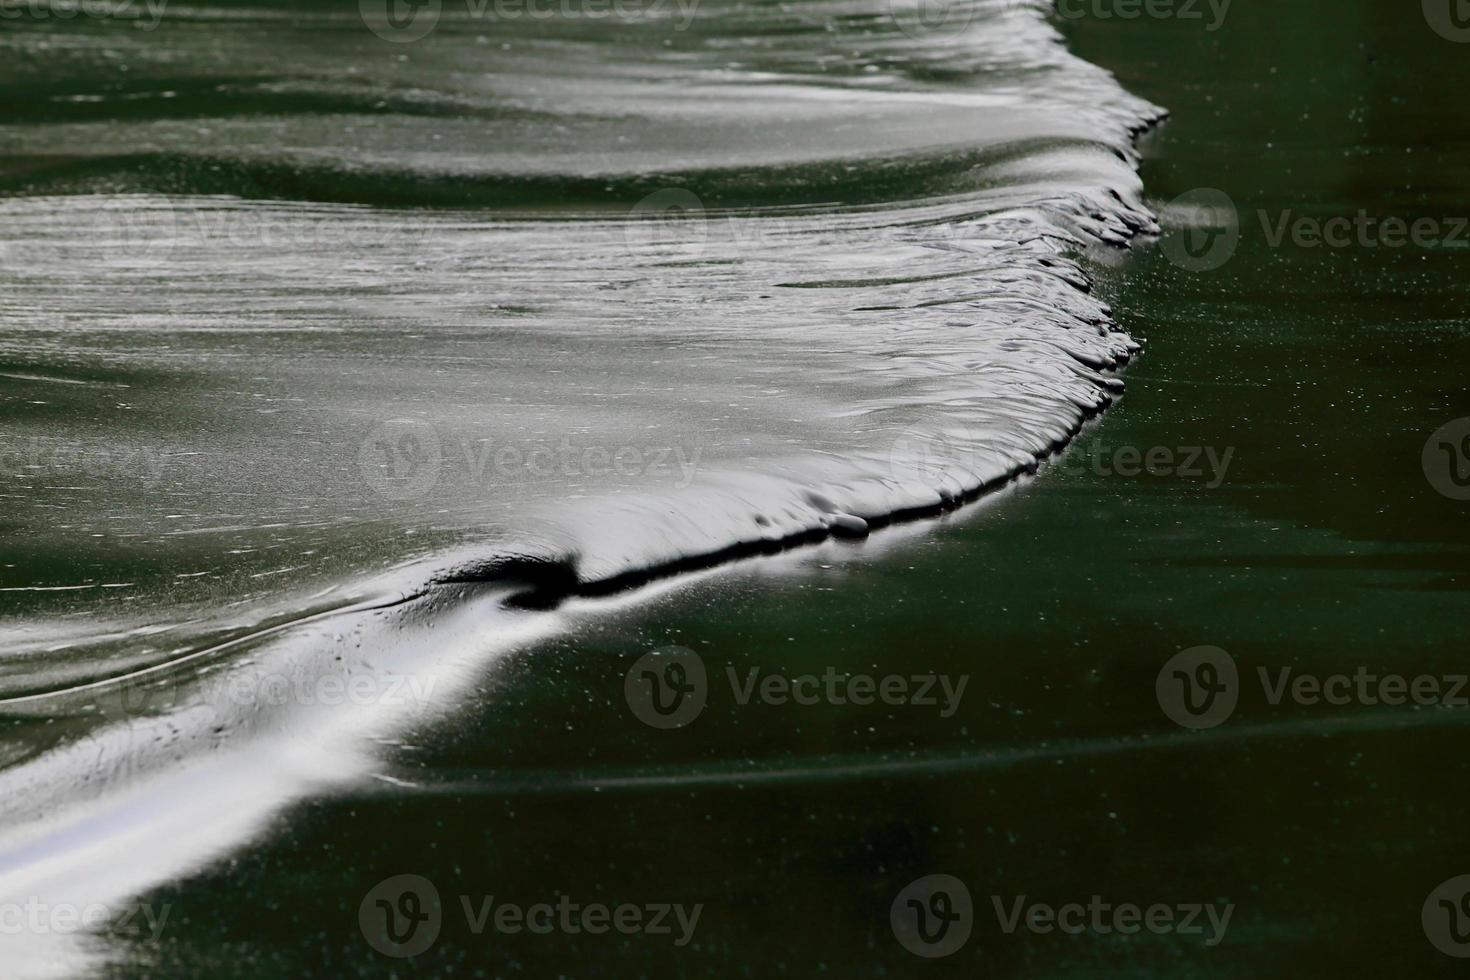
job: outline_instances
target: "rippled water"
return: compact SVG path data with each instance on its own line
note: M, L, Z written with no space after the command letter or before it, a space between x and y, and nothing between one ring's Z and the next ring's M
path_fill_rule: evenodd
M1160 113L1066 51L1038 5L979 2L935 26L908 7L848 1L793 4L700 3L617 18L488 19L446 9L426 36L404 44L373 32L356 10L227 4L170 7L155 32L86 19L26 21L5 33L0 124L0 527L0 707L13 721L4 774L15 880L74 894L54 854L77 855L32 819L68 802L109 847L128 825L157 852L155 875L215 852L304 786L361 772L362 737L387 737L396 721L380 703L343 721L298 705L265 711L217 696L222 679L272 672L376 678L393 669L444 679L435 710L448 710L475 637L554 629L555 613L517 612L738 554L813 540L951 507L1033 468L1121 390L1116 371L1138 348L1091 293L1077 253L1156 230L1141 199L1131 139ZM207 795L182 774L204 752L239 824L201 832L191 823ZM116 797L145 792L149 807L177 806L175 822L118 820ZM280 768L251 748L269 735L274 753L309 741L317 758ZM99 890L125 894L148 876L133 869Z
M1059 446L1119 385L1108 373L1135 351L1067 256L1086 241L1120 242L1152 222L1138 204L1129 137L1156 113L1062 49L1037 9L977 6L967 31L929 36L884 9L819 4L792 10L703 5L688 32L641 20L608 34L575 19L551 26L446 20L418 45L387 44L351 16L299 15L237 7L175 9L156 33L24 31L7 39L22 58L23 111L0 130L11 152L0 206L9 254L0 319L0 387L7 411L4 575L11 640L3 687L31 693L164 661L191 647L384 587L379 572L414 562L412 579L483 574L505 555L535 557L588 584L723 550L840 530L947 503L1011 476Z

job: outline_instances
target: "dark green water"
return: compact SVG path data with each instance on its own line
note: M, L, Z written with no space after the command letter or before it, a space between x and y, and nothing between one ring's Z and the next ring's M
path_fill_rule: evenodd
M572 600L559 613L566 632L479 667L471 706L396 739L386 780L314 798L280 813L249 846L144 898L171 911L160 941L99 940L121 976L913 976L1079 977L1456 976L1464 966L1430 944L1420 910L1440 882L1468 873L1463 708L1269 703L1256 671L1453 677L1465 672L1467 504L1435 491L1420 461L1431 432L1470 411L1464 391L1466 256L1450 248L1272 246L1255 215L1434 217L1450 232L1470 169L1470 118L1458 97L1470 72L1470 46L1436 37L1416 8L1312 2L1267 6L1238 0L1217 32L1197 21L1084 19L1066 26L1076 50L1173 115L1146 143L1142 178L1173 236L1166 201L1200 186L1225 190L1242 214L1239 248L1219 269L1189 273L1156 248L1093 257L1116 316L1147 349L1127 373L1127 396L1036 478L944 520L735 566L616 600ZM740 704L724 679L725 667L796 675L837 671L969 678L958 707ZM674 935L471 932L459 901L702 904L690 943ZM1036 902L1234 906L1224 937L1182 932L1004 932L991 903ZM708 705L689 726L660 731L637 720L624 697L624 677L639 655L669 643L696 650L710 674ZM1223 647L1240 667L1240 704L1224 723L1196 733L1172 723L1155 697L1159 670L1180 649ZM431 880L443 900L443 929L430 949L411 959L388 959L363 939L358 910L378 882L404 873ZM932 873L959 877L973 900L970 940L943 960L918 959L894 938L889 907L909 882ZM1211 447L1224 475L1103 475L1083 463L1121 449Z

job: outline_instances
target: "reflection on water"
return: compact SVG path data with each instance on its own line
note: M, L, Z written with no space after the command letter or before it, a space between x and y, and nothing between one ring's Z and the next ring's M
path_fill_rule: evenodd
M942 512L1034 469L1122 390L1115 371L1139 349L1092 294L1074 253L1151 232L1130 140L1159 113L1065 50L1038 6L970 4L953 30L914 25L915 11L846 0L785 7L714 3L595 24L575 10L550 21L442 11L429 30L332 6L171 5L155 25L100 18L24 17L0 41L12 56L0 133L0 209L6 298L0 313L4 539L0 539L3 895L112 908L266 833L285 803L366 779L403 790L421 781L383 755L486 698L484 671L499 653L557 630L556 602L716 561L831 537L858 539L895 518ZM23 972L68 973L95 961L74 930L30 931L7 961Z

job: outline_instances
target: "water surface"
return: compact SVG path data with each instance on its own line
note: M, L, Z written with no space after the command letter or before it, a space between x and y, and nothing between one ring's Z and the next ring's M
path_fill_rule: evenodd
M383 757L408 728L468 711L496 654L566 627L557 600L616 591L660 575L945 511L1033 470L1122 392L1118 369L1138 351L1078 265L1083 248L1119 250L1156 227L1142 199L1133 139L1162 113L1066 50L1041 6L976 3L944 31L917 21L919 12L866 1L786 7L709 4L597 24L575 12L547 21L447 12L415 42L375 34L354 9L223 4L171 7L154 31L116 21L30 17L8 32L0 184L6 256L0 354L6 456L0 709L7 715L4 892L59 903L115 902L229 854L293 801L333 785L404 785ZM26 935L12 957L24 972L70 972L98 962L87 942ZM372 696L330 709L321 682L359 685Z

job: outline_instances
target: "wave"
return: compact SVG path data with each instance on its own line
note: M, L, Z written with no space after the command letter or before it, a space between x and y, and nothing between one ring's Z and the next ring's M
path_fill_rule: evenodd
M384 38L352 8L224 3L169 8L151 33L86 20L23 22L0 40L18 67L0 91L15 108L0 125L0 257L0 330L1 468L6 506L0 518L0 714L12 725L0 751L6 826L0 888L82 888L53 866L82 826L95 841L153 840L156 868L119 874L119 895L219 852L311 786L372 772L370 743L417 715L383 707L342 717L296 704L262 710L219 695L222 679L452 674L435 704L451 703L492 627L505 642L554 627L559 600L629 588L655 577L953 509L1034 470L1123 390L1118 371L1139 349L1093 292L1080 255L1157 231L1141 197L1133 138L1163 115L1066 50L1039 5L1000 1L960 5L939 25L915 7L864 0L651 5L606 24L576 12L537 22L448 9L412 44ZM140 820L117 818L140 800L200 817L201 785L229 796L233 822L165 849ZM298 769L266 761L280 753L315 756Z

